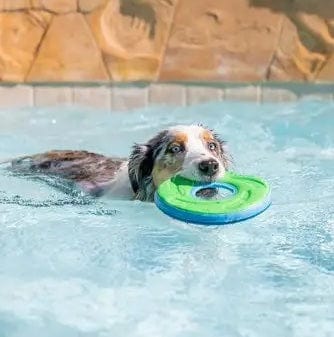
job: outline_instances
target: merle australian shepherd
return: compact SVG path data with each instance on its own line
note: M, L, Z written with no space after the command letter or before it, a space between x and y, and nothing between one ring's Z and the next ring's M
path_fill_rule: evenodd
M153 201L155 189L164 181L177 174L197 181L210 182L222 177L228 168L229 161L225 148L225 143L211 130L199 125L178 125L161 131L145 143L141 144L135 144L128 159L114 158L85 151L53 150L48 152L20 157L11 161L12 170L23 173L27 173L57 176L75 183L78 188L92 195L98 196L107 195L144 201Z

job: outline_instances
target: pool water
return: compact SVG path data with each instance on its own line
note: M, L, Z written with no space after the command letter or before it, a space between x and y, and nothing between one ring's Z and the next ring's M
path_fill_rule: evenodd
M209 227L187 224L168 218L152 204L122 200L95 200L74 192L70 195L34 178L13 176L5 170L0 170L0 337L69 337L80 336L109 337L128 336L177 337L266 336L275 337L330 337L334 331L334 103L315 101L302 101L297 103L264 105L235 103L213 103L185 108L153 107L127 113L98 111L76 107L61 107L37 110L0 111L0 159L52 149L83 149L114 155L127 156L133 143L143 141L162 128L179 123L201 122L215 129L225 139L234 158L234 169L239 172L261 176L271 184L273 204L266 212L248 221L227 226Z

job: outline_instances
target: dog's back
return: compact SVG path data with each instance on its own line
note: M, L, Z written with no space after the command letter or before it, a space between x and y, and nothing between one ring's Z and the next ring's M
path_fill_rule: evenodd
M49 152L21 157L11 160L2 161L2 163L11 162L11 169L15 172L27 174L40 174L56 176L75 182L79 188L93 195L102 195L110 186L125 160L118 158L111 158L98 154L85 151L55 150Z

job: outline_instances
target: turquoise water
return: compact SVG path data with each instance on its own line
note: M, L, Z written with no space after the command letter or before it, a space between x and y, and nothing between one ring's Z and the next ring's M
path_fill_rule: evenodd
M3 169L0 174L0 337L69 337L80 336L109 337L128 336L177 337L266 336L275 337L327 337L334 334L334 107L332 103L305 101L299 103L270 105L214 103L186 108L157 107L128 113L111 113L75 108L58 108L35 110L0 111L0 159L50 149L85 149L113 155L127 155L133 142L143 141L160 129L178 123L200 122L216 129L227 141L237 172L260 175L271 183L273 194L273 206L263 214L243 223L220 227L204 227L185 224L168 218L152 204L117 200L93 200L77 193L70 197L37 180L12 176Z

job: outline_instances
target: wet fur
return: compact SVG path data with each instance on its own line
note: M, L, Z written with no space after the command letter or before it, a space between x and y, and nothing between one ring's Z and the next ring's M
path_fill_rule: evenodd
M48 152L31 156L25 156L12 161L12 170L20 173L33 174L39 173L40 174L57 176L74 182L82 189L93 195L98 196L102 195L117 173L125 159L109 158L102 155L85 151L58 150L54 150Z
M144 144L135 144L132 152L129 158L128 171L130 182L135 195L135 198L139 200L153 200L154 193L155 189L153 182L152 172L154 164L155 159L157 155L161 150L168 140L168 134L167 130L164 130Z
M154 171L165 169L166 178L175 174L180 164L166 153L168 145L173 139L173 133L168 129L160 132L144 144L135 144L128 160L121 158L112 158L102 155L85 151L78 151L56 150L30 156L26 156L12 160L12 170L21 173L31 173L45 175L51 175L60 177L76 183L79 188L93 195L98 196L106 194L110 191L114 190L118 191L124 189L128 189L132 198L144 201L152 201L156 187L153 179ZM225 142L210 130L203 128L204 131L207 130L208 134L219 145L213 154L218 159L225 170L228 169L229 160L225 148Z

